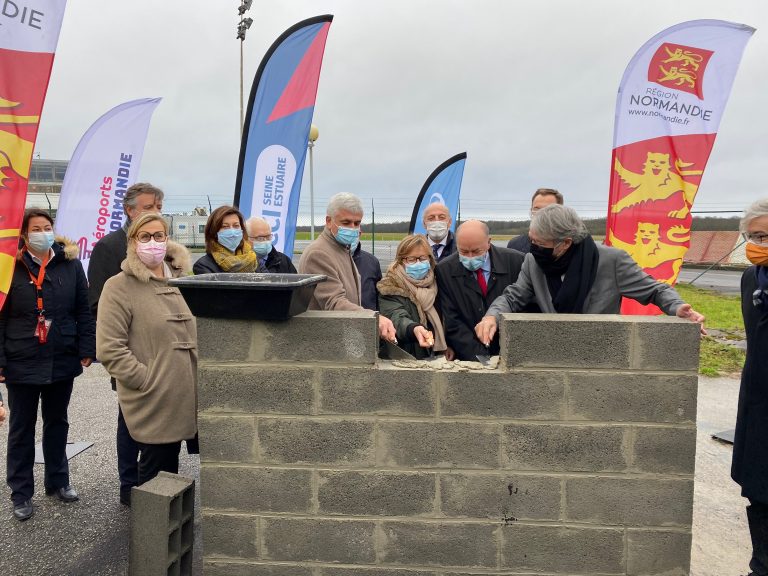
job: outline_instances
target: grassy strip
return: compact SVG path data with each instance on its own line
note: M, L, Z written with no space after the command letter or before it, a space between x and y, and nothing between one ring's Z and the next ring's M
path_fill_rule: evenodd
M724 337L731 339L744 339L744 328L741 308L740 297L724 295L715 291L707 290L684 284L678 284L676 288L684 300L692 305L692 307L706 316L706 328L722 331ZM741 371L745 358L745 351L723 343L709 336L702 339L700 350L700 364L699 371L702 375L711 376L731 376Z

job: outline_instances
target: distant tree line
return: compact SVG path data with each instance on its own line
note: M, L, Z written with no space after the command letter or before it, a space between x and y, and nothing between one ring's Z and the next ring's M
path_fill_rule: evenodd
M692 231L738 231L739 218L698 217L694 216L692 223ZM486 221L492 234L503 235L516 235L524 233L528 230L531 220L518 221L490 220ZM409 226L409 221L398 221L400 222L383 223L375 222L375 232L384 233L407 233ZM600 236L604 235L606 230L606 218L596 218L594 219L585 219L584 222L590 234ZM372 232L372 222L364 222L364 228L366 232ZM297 230L306 232L310 231L310 226L298 226Z

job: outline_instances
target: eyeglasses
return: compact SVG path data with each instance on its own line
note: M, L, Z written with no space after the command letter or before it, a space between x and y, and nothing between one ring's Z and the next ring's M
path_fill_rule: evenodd
M760 233L751 233L745 232L741 234L745 241L758 245L768 245L768 234Z
M418 262L428 262L429 260L429 256L427 255L417 257L413 256L405 257L403 260L408 264L414 264Z
M255 242L272 241L273 239L273 233L268 235L254 236L250 236L248 237L250 241Z
M167 238L167 233L159 231L152 234L145 232L139 232L136 237L137 241L142 243L146 243L153 239L157 242L165 242Z

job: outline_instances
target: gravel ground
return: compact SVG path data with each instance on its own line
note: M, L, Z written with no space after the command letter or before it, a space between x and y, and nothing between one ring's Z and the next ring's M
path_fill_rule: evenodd
M127 574L130 510L119 504L114 439L117 404L102 366L97 365L88 369L76 382L70 409L70 441L92 441L95 445L70 461L71 481L80 493L81 501L71 504L64 504L44 495L42 483L42 466L35 466L36 482L35 517L21 524L12 517L7 488L2 482L2 500L7 503L5 509L0 508L0 576L120 576ZM734 427L738 387L738 380L701 378L699 387L698 424L692 565L691 576L716 576L746 574L750 551L750 546L743 498L729 476L732 447L710 439L710 434ZM180 473L199 479L199 460L182 452ZM201 574L200 543L201 529L196 521L195 574ZM4 472L7 426L0 428L0 466Z

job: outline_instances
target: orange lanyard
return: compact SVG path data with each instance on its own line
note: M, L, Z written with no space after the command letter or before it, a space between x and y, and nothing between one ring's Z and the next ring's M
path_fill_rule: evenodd
M42 288L45 275L46 266L50 262L50 258L46 258L42 263L37 277L34 276L28 268L27 270L32 282L35 286L37 291L37 303L38 313L42 315L44 311L43 302L43 297Z

